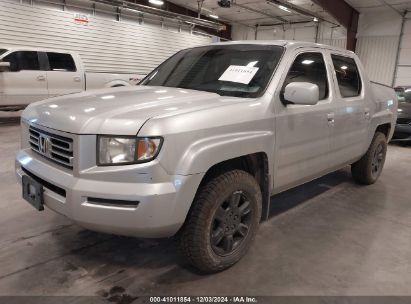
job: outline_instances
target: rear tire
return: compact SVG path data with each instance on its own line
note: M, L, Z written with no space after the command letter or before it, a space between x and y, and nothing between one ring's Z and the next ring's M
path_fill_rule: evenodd
M380 132L376 132L373 139L371 144L366 154L358 161L351 165L351 169L352 175L355 181L361 184L368 185L375 183L379 177L382 171L385 161L386 157L387 145L387 140L385 135Z
M195 267L205 273L211 273L223 270L238 262L245 254L250 246L258 228L261 217L262 198L260 188L254 177L245 171L233 170L222 174L212 179L200 189L194 200L192 208L183 227L178 235L178 247L181 254Z

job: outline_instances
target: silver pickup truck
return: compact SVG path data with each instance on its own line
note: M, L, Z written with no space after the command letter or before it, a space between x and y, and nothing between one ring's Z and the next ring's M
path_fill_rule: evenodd
M83 227L102 232L139 237L169 237L175 235L182 254L196 267L205 272L220 271L236 263L250 247L260 222L268 218L270 196L349 165L355 180L362 184L372 184L378 179L384 164L388 142L393 134L397 112L397 98L394 90L370 82L357 56L349 51L319 44L290 41L272 41L266 42L247 41L214 44L180 51L152 71L138 86L87 92L54 98L32 104L22 114L22 146L16 157L16 175L23 188L23 198L40 211L45 206L68 217Z

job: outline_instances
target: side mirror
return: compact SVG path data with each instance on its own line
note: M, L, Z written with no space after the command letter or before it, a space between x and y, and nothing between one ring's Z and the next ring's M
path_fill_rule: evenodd
M0 72L2 71L6 71L10 70L10 62L1 62L0 60Z
M284 97L286 101L294 104L307 105L314 105L318 103L319 99L319 89L318 85L312 83L304 82L294 82L289 84L285 88Z

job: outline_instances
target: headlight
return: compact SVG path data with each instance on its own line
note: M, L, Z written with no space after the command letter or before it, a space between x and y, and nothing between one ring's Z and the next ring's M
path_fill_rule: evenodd
M155 158L159 152L162 142L162 138L158 137L149 137L145 138L133 137L122 137L98 136L97 154L98 158L98 165L114 165L129 164L149 162Z

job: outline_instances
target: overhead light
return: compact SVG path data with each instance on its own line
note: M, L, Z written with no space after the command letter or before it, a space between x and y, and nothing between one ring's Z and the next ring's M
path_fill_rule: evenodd
M302 64L309 65L313 63L315 61L313 60L304 60L303 59Z
M286 7L282 5L277 6L282 10L289 12L291 11Z
M160 0L149 0L149 3L160 6L164 4L164 1Z
M209 17L216 19L220 18L219 17L218 15L213 14L209 14Z
M318 18L316 17L314 17L313 20L314 22L318 22Z

